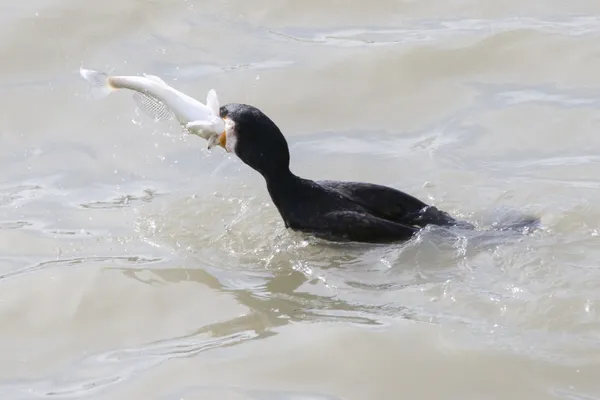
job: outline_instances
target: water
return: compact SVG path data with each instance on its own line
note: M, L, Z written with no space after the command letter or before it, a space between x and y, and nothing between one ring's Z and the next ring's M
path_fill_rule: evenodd
M427 399L600 399L600 317L600 245L600 112L600 3L591 1L377 1L174 1L88 3L65 0L38 0L1 6L0 87L0 167L0 398L5 399L186 399L329 400L418 398ZM544 229L530 235L426 229L410 243L390 245L339 245L286 231L259 175L222 150L206 151L206 141L183 135L175 124L156 123L138 112L129 94L118 92L103 100L92 100L78 72L80 66L123 74L154 73L180 89L203 100L209 88L216 88L221 102L248 102L262 109L282 128L291 145L293 171L309 178L361 180L394 186L482 227L522 211L540 215Z

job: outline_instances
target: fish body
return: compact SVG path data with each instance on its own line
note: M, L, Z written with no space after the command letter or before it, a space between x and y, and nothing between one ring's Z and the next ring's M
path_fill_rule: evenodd
M220 116L219 103L215 90L211 89L207 95L206 105L186 94L170 86L160 78L154 75L132 76L111 76L105 73L81 68L79 73L91 86L93 93L101 97L106 96L115 90L126 89L133 91L133 98L139 107L152 117L158 120L167 120L175 118L190 132L207 140L209 149L217 144L218 136L225 131L225 123Z

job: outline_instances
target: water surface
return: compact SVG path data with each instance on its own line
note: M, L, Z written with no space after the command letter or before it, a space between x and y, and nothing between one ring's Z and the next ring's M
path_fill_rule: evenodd
M589 0L477 2L473 0L385 1L174 1L85 3L67 0L38 0L2 5L0 16L0 86L2 93L0 123L0 342L0 397L8 399L198 399L323 400L419 398L424 399L600 399L599 241L600 201L600 51L600 4ZM397 187L483 228L521 211L541 216L543 229L528 236L427 228L409 243L389 245L334 244L286 231L260 177L234 157L218 150L208 152L203 140L183 135L175 124L156 123L139 112L128 93L116 93L103 100L92 100L77 70L82 66L122 74L152 73L201 100L212 87L223 102L248 102L262 109L281 127L290 143L293 171L309 178L361 180Z

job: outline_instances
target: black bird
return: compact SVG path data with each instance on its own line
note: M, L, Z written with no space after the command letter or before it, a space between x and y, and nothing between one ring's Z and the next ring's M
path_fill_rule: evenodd
M228 152L233 152L246 164L261 174L265 179L270 197L277 208L287 228L330 240L381 243L408 240L423 227L430 224L441 226L458 226L473 229L473 225L455 219L447 213L425 203L420 200L401 191L385 186L361 182L317 181L302 178L289 171L290 156L287 142L277 125L259 109L249 105L232 103L220 107L220 115L225 121L226 129L219 137L218 143ZM519 226L533 223L533 218L520 222Z

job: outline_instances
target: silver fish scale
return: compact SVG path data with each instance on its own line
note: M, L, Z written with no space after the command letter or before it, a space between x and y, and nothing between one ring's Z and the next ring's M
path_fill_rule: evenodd
M171 120L174 116L173 112L161 101L151 96L144 93L138 92L133 93L133 98L139 108L145 113L156 120L160 121Z

